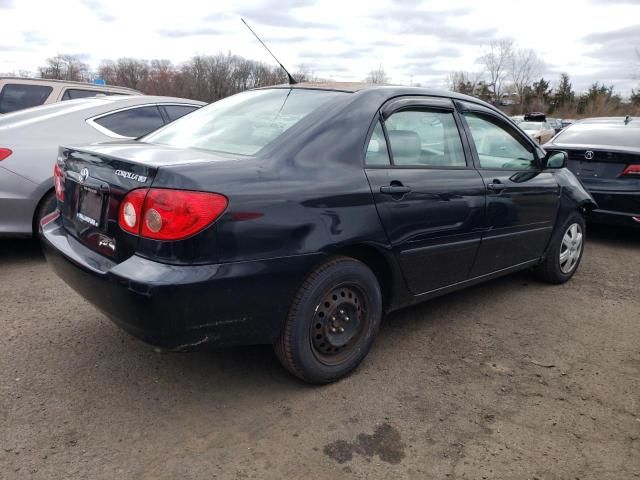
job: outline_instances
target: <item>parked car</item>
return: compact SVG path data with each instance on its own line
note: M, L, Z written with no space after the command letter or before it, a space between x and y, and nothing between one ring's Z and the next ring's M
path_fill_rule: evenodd
M43 220L41 228L46 257L59 276L128 332L156 346L180 350L205 345L272 343L281 362L291 373L311 383L326 383L347 375L362 361L372 344L384 313L524 268L533 268L542 279L554 283L566 282L576 272L583 252L585 212L596 204L564 165L566 153L547 154L497 109L472 97L411 87L361 87L331 84L325 87L300 85L256 89L221 100L136 141L61 148L55 176L59 211Z
M79 142L83 144L118 139L127 139L142 136L202 106L204 102L168 97L140 96L103 96L40 106L0 116L0 236L28 236L37 231L38 220L55 209L55 197L53 189L53 169L61 143Z
M0 115L36 106L68 100L104 95L142 95L139 91L124 87L99 85L81 82L14 77L0 77Z
M563 119L562 118L561 123L563 129L576 122L576 120L574 119Z
M556 134L560 132L563 129L561 120L556 118L547 118L546 121L549 125L552 129L553 128Z
M524 120L526 121L539 122L545 122L546 120L546 116L544 113L540 112L529 112L524 115Z
M595 221L640 227L640 117L604 117L578 121L565 129L544 148L550 151L566 151L568 155L568 167L581 181L598 203L598 207L589 217Z
M528 135L536 142L541 145L547 142L553 138L555 134L555 130L546 122L533 121L529 121L525 120L517 125Z

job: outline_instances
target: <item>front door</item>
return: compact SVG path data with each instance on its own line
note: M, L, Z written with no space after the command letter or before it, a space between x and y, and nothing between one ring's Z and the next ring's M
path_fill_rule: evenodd
M485 187L479 172L467 160L468 146L459 133L457 118L451 100L429 99L416 100L414 96L412 101L400 100L385 108L372 133L366 156L366 171L381 220L398 259L410 291L416 295L467 280L478 249L485 220Z
M508 268L540 258L550 240L560 201L560 190L553 174L541 170L534 146L510 124L490 111L484 111L479 108L464 111L463 115L475 160L487 190L487 204L486 229L471 276L474 277Z

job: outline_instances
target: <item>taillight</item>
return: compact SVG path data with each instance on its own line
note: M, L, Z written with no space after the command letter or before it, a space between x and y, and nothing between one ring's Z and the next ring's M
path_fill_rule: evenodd
M7 158L13 153L12 150L5 148L0 148L0 161L1 161Z
M621 176L640 176L640 164L629 164L631 165L627 165L623 172L622 172Z
M53 221L59 217L61 213L57 210L54 211L42 217L40 221L40 225L43 226Z
M228 202L225 196L215 193L152 188L131 190L120 205L119 224L125 231L147 238L161 240L178 240L186 238L202 230L218 218L226 209Z
M140 222L142 218L142 210L145 197L147 193L148 189L137 189L129 192L120 205L119 214L119 224L122 229L133 234L138 235L140 231Z
M54 169L54 173L53 180L55 191L56 197L59 201L64 202L64 179L63 174L60 168L56 162Z

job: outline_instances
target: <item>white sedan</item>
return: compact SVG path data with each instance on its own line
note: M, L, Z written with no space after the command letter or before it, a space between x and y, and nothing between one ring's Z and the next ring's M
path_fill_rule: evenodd
M542 145L546 143L552 139L555 135L555 129L550 125L546 122L527 121L523 121L517 125L523 130L538 143Z

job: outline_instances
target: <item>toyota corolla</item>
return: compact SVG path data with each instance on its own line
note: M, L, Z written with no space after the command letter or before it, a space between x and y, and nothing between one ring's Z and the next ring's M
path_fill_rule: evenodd
M310 383L332 382L352 372L368 353L385 313L508 273L531 268L542 279L555 284L569 280L579 267L585 239L585 215L596 203L564 166L566 153L547 154L499 111L476 98L416 88L302 84L253 90L216 102L139 140L60 148L54 181L59 210L42 221L41 228L47 259L59 276L125 330L151 344L170 349L188 349L202 345L273 344L278 358L291 373Z

